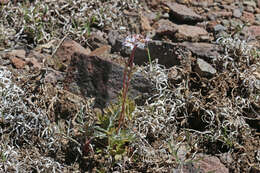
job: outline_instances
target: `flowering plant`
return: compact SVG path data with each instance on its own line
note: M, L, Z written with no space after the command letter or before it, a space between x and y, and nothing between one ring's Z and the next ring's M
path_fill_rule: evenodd
M123 46L128 47L132 50L131 54L126 64L125 65L123 80L122 102L122 106L119 120L118 131L121 126L122 122L124 121L125 103L126 99L126 95L128 91L133 65L134 58L135 52L137 47L141 48L145 48L145 45L146 47L148 41L151 39L145 38L141 35L135 34L134 35L128 36L123 43ZM150 55L148 50L149 61L150 59Z

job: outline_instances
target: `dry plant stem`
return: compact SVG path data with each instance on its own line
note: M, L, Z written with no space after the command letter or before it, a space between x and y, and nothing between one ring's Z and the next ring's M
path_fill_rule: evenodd
M123 83L123 94L122 98L123 98L122 102L122 106L120 114L119 122L118 126L117 131L119 130L121 126L124 121L125 104L126 96L127 94L130 81L131 75L133 64L134 57L135 51L137 47L137 45L135 45L131 53L131 55L128 61L125 66L124 72ZM127 82L126 80L126 76L128 77ZM128 67L130 67L130 68L128 72Z

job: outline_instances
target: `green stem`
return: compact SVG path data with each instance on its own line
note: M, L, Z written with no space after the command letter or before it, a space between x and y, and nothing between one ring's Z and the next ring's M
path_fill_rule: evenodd
M147 43L147 52L150 65L150 70L152 70L152 64L151 57L148 45Z

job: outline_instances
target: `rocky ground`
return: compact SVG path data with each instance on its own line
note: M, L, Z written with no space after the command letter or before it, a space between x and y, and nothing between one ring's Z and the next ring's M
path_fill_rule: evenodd
M0 172L188 172L214 172L218 173L231 172L260 172L260 15L260 0L254 0L95 0L61 1L47 0L43 1L7 0L0 0L1 5L0 16L0 142ZM148 43L151 62L146 48L137 48L134 61L135 65L130 86L125 123L120 132L113 133L118 123L115 115L121 104L119 96L123 85L124 63L131 54L131 50L123 45L124 39L131 34L140 34L151 39ZM104 124L111 124L104 130Z

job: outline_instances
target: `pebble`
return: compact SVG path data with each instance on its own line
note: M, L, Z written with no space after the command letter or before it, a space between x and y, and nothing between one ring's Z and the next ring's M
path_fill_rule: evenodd
M256 14L255 17L256 21L260 21L260 14Z
M245 22L254 23L255 19L255 18L254 14L249 12L243 11L243 14L241 19Z
M200 58L197 59L197 65L196 63L197 67L196 65L195 70L200 76L206 77L214 75L217 72L215 68L204 60Z
M255 8L256 6L256 2L251 0L252 1L245 1L244 0L243 5L248 6L254 7Z
M247 6L245 9L245 11L249 12L254 13L255 10L254 9L252 6Z
M233 27L237 27L237 26L242 24L243 23L239 20L230 20L230 26Z
M230 25L230 20L227 20L225 19L220 22L226 27L229 27Z
M242 13L240 9L234 9L233 12L233 16L237 18L240 18L242 15Z
M217 25L213 27L215 28L213 28L215 32L224 31L228 29L224 26L220 24Z

